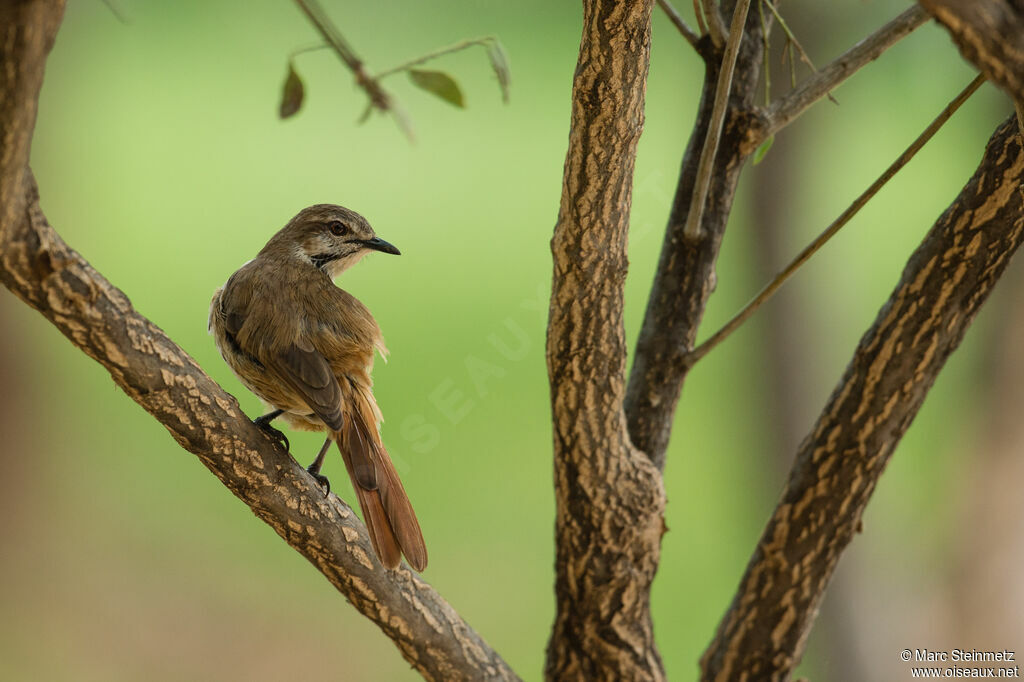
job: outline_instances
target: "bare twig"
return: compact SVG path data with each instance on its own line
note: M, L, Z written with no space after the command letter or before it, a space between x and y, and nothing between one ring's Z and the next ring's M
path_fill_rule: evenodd
M817 101L827 94L869 62L877 58L886 50L925 22L930 17L919 5L914 5L806 80L771 106L766 113L768 122L750 143L750 147L757 147L766 139L792 122Z
M363 73L363 65L361 61L316 0L295 0L296 3L314 25L330 46L347 66L358 78L360 73Z
M795 33L791 30L786 22L773 3L769 0L761 0L762 4L766 5L774 17L779 23L788 40L795 48L798 52L801 60L816 73L817 70L809 56L796 37Z
M698 27L698 31L701 36L707 34L707 28L703 18L703 12L700 4L700 0L692 0L695 17Z
M772 14L779 24L787 38L786 47L792 46L798 53L801 60L815 73L819 71L797 38L795 34L790 28L781 14L770 0L761 0L761 4L767 5ZM792 51L790 51L790 66L792 82L794 88L796 79L795 72L796 66ZM825 94L833 103L837 103L832 97L830 92ZM786 50L782 51L785 55Z
M726 31L724 21L717 0L701 0L703 12L709 33L716 48L722 48L726 43Z
M729 37L718 78L712 114L700 160L689 213L683 233L685 238L692 241L698 240L702 234L701 223L722 130L737 56L743 36L750 0L739 0L736 5L730 29Z
M781 271L740 311L721 328L710 337L687 354L685 360L691 366L705 356L738 328L758 309L804 264L856 215L859 211L895 174L905 166L949 119L953 114L980 86L986 79L980 74L952 101L942 111L899 157L832 223L806 247Z
M464 40L452 45L442 48L436 50L386 70L382 71L377 74L376 79L380 80L386 77L405 71L439 57L456 52L478 45L487 46L495 42L496 38L492 36L486 36L484 37Z
M130 23L126 15L114 0L103 0L103 2L116 19L119 22L123 25L129 25Z
M696 47L701 37L690 28L683 18L669 0L657 0L657 3L680 33L692 46Z
M769 54L769 31L768 23L763 10L763 3L758 2L758 13L763 39L761 40L762 48L763 75L764 87L765 106L769 105L771 101L771 72Z

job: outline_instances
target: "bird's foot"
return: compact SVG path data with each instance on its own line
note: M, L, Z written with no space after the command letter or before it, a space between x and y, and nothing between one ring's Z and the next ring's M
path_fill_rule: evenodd
M284 433L270 424L271 419L279 415L272 416L268 414L252 420L254 424L270 438L283 446L286 452L290 451L290 443Z
M310 465L307 469L307 471L317 483L324 490L325 498L330 492L330 486L329 479L325 476L321 474Z

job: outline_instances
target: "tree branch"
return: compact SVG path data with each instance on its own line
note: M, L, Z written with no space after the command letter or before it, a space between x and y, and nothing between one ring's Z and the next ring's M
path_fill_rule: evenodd
M649 603L650 587L659 561L665 499L660 473L630 444L623 413L624 379L626 354L623 321L623 289L627 268L626 246L636 148L644 121L644 95L649 59L652 0L585 0L582 36L572 95L572 117L559 214L552 241L553 281L547 337L547 358L553 417L556 495L556 618L549 643L545 673L548 680L585 679L663 680L665 675L654 639Z
M832 62L805 80L801 84L771 105L765 113L766 123L748 143L755 148L804 113L812 104L825 97L840 84L925 22L929 15L918 6L912 6L874 33L858 43Z
M684 238L694 241L700 238L704 208L713 170L713 163L717 153L731 88L733 75L740 44L743 38L750 0L738 0L735 7L726 46L718 76L710 122L707 129L697 170L697 175L687 220L683 230Z
M688 368L683 359L692 346L709 297L715 286L715 266L743 161L747 155L750 116L759 80L764 35L758 13L748 13L744 38L737 57L727 115L712 173L699 240L685 239L683 229L690 211L702 143L707 134L721 57L713 54L705 60L706 72L697 118L685 153L658 265L637 344L626 394L625 409L632 443L648 455L659 469L663 468L676 406Z
M329 19L317 0L295 0L295 2L332 49L353 74L357 85L364 90L370 102L367 114L373 107L382 112L391 112L395 117L396 122L410 140L415 138L410 119L394 98L380 85L379 80L368 73L362 60L358 57L340 32Z
M719 6L718 0L700 0L704 16L707 23L708 32L711 37L714 47L720 50L724 48L727 38L727 34L724 21Z
M689 26L669 0L657 0L658 5L688 43L695 48L700 40L700 36L695 32Z
M236 400L210 379L197 364L155 325L134 310L129 300L60 238L45 219L27 161L45 59L60 21L63 2L0 3L0 134L4 144L0 160L0 282L52 322L73 343L107 369L116 383L134 400L160 421L182 447L190 451L257 515L306 558L363 614L375 622L415 668L430 680L518 680L509 667L432 588L406 568L387 572L375 558L364 527L349 507L333 495L326 497L301 466L264 436L241 411Z
M860 342L850 364L813 429L799 449L786 489L758 544L735 597L702 661L702 681L737 679L787 680L802 655L806 636L839 556L860 528L861 515L890 456L919 409L943 365L960 341L1024 236L1024 158L1015 120L1010 118L994 132L977 171L911 257L894 292Z
M1008 93L1015 102L1024 102L1024 6L1019 2L1004 0L921 0L920 4L943 25L948 29L964 57L972 63L991 80Z
M715 333L687 354L686 361L691 366L709 353L737 329L781 288L783 284L854 217L877 193L890 180L911 160L960 107L986 80L984 75L979 75L961 91L889 167L863 192L817 237L807 246L781 271L741 310Z

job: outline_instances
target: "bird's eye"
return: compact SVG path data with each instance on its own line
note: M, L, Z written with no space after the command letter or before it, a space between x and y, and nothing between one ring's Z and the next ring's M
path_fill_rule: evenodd
M335 235L340 236L346 234L348 230L347 226L343 223L339 221L331 221L328 225L330 232Z

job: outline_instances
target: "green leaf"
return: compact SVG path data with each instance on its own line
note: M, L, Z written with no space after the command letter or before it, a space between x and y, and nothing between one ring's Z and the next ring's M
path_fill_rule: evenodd
M756 165L762 161L770 149L774 141L774 136L770 136L758 147L753 156L753 164Z
M499 41L495 39L487 45L488 56L492 67L497 77L502 94L503 103L508 104L509 100L510 72L508 57L503 47Z
M460 108L465 108L463 95L458 85L454 79L443 72L411 69L408 72L411 80L418 87L431 93L449 103Z
M286 119L296 114L301 107L304 97L304 86L302 81L295 69L293 63L289 62L288 73L283 88L279 112L280 119Z

